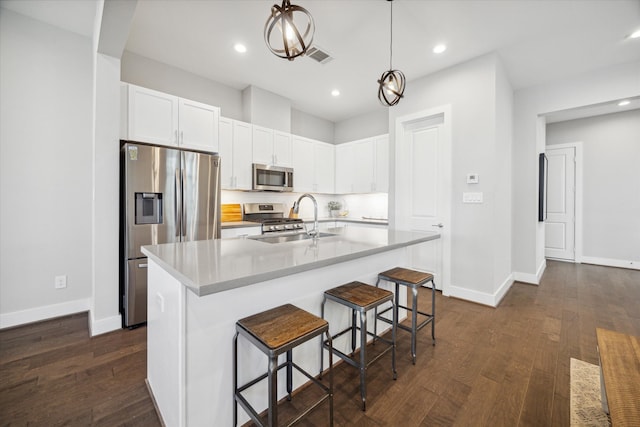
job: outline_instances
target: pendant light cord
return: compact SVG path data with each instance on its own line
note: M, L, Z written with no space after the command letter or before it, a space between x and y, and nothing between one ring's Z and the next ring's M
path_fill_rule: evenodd
M391 70L393 69L392 64L392 55L393 35L393 0L390 0L391 13L390 14L390 65L389 69Z

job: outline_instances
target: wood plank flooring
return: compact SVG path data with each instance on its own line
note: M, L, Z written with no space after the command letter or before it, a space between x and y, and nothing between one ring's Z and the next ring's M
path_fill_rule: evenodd
M419 332L417 365L411 365L409 334L399 330L398 353L398 380L392 381L389 362L385 356L368 370L367 412L361 412L358 373L354 368L342 363L335 371L335 422L342 426L569 426L569 365L571 357L597 364L595 327L600 327L638 336L640 332L640 271L556 262L549 262L540 286L515 283L497 309L437 295L436 345L432 346L428 329ZM0 426L156 426L160 425L144 382L146 375L146 329L124 330L89 338L86 313L0 331ZM300 425L325 426L327 416L322 406ZM430 311L430 290L424 289L420 297L421 308Z

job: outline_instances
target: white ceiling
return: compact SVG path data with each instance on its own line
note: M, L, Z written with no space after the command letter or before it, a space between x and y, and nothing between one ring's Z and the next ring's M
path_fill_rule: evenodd
M294 108L335 122L380 108L377 98L377 78L389 67L389 18L390 2L382 0L291 0L311 11L316 25L314 43L331 53L335 60L323 65L305 57L290 62L276 57L267 50L263 38L263 29L272 4L279 0L139 0L126 46L126 50L185 70L240 90L251 84L289 98ZM490 52L497 52L503 61L513 88L518 89L616 64L640 60L640 39L627 39L628 34L640 29L640 0L395 0L393 4L394 31L393 38L393 67L404 71L408 81L404 97L412 97L410 81ZM28 0L2 0L2 6L80 33L91 31L86 25L94 25L88 5L94 1ZM430 51L437 43L445 43L449 48L438 56ZM236 53L232 47L237 42L243 42L249 50L243 55ZM335 99L330 93L335 87L342 94ZM83 23L72 23L72 16Z

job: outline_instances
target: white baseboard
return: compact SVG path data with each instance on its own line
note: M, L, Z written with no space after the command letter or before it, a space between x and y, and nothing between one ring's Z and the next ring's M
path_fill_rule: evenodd
M599 265L612 267L625 268L637 270L640 270L640 261L635 261L612 259L594 257L582 256L581 261L582 263Z
M455 286L448 286L449 293L448 296L452 296L461 299L496 308L504 296L510 288L514 281L511 273L503 282L495 293L492 294Z
M509 274L509 275L504 281L495 293L494 296L495 304L496 308L511 287L514 282L513 275L514 274Z
M121 315L117 315L102 319L95 320L91 314L90 317L90 335L95 336L106 333L114 331L122 328L122 322Z
M525 273L519 272L513 272L512 274L513 280L525 283L539 285L542 276L546 267L546 259L543 260L537 270L536 274Z
M449 286L449 296L493 307L495 307L494 302L494 296L490 294L469 289L453 286Z
M55 304L24 310L0 314L0 329L12 327L40 321L62 316L70 315L81 312L89 311L90 307L90 299L87 298Z

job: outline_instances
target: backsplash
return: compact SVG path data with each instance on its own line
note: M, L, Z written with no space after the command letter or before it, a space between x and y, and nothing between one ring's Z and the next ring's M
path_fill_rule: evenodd
M388 219L388 195L384 193L370 194L331 195L321 194L312 194L318 203L318 214L319 218L326 218L330 216L328 205L329 201L336 201L340 202L342 206L341 210L349 212L347 218L361 219L362 217L381 218ZM292 207L294 202L300 197L302 193L255 192L234 191L222 190L222 195L221 200L223 204L236 203L284 203L288 208ZM313 205L310 200L305 199L301 203L299 214L301 218L308 219L313 218Z

